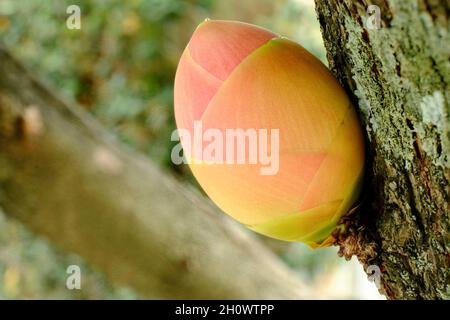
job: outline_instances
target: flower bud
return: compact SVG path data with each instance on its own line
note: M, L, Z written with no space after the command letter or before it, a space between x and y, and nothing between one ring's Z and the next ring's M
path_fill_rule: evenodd
M207 194L222 210L254 231L279 239L304 242L314 246L330 244L331 234L341 217L352 208L360 195L364 161L364 141L357 115L342 87L325 66L300 45L259 27L239 22L208 20L199 25L182 55L176 73L174 94L175 116L185 154L193 174Z

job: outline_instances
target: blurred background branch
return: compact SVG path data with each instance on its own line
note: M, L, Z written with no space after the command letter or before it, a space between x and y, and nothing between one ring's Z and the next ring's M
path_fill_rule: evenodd
M217 214L201 195L190 191L162 172L149 160L115 143L108 133L78 107L65 104L35 80L1 48L0 56L0 129L0 160L2 167L0 203L7 213L23 222L37 232L46 236L64 249L78 253L112 279L132 287L148 298L215 298L219 299L282 298L291 299L307 297L308 292L304 285L266 249L222 215Z

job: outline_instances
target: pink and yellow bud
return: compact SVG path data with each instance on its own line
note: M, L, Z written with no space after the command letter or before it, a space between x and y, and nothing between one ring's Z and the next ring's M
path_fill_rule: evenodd
M260 165L250 161L243 161L236 163L207 161L194 152L189 152L189 165L194 175L207 194L222 210L254 231L279 239L304 242L314 246L327 244L337 223L355 204L360 194L364 162L364 142L358 118L345 92L329 71L320 61L299 45L262 28L240 22L208 20L202 23L195 31L179 62L175 82L175 115L178 128L187 130L195 136L195 122L201 122L203 131L213 129L225 136L227 129L257 130L262 129L272 130L277 129L279 133L278 148L269 148L270 152L278 151L278 168L274 174L261 174ZM254 152L249 144L244 156L247 160ZM182 140L183 147L188 145Z

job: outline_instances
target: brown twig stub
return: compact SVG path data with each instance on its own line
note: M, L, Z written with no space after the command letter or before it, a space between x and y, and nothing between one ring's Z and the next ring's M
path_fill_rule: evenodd
M357 257L359 261L365 265L375 260L378 254L378 246L376 242L368 237L368 233L366 232L366 228L362 218L361 207L357 207L351 214L342 217L333 235L336 240L334 244L339 247L338 255L349 261L354 254Z

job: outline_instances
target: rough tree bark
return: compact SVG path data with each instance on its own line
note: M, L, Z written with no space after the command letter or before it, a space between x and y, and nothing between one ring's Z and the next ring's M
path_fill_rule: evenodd
M204 298L231 299L280 298L293 299L309 297L309 293L296 276L272 254L223 214L218 214L203 198L165 174L146 158L122 146L81 109L59 99L34 78L4 50L0 48L0 205L8 215L20 220L33 230L47 237L62 248L79 254L113 280L131 286L148 298Z
M368 146L367 186L365 207L352 223L357 230L349 233L340 240L341 254L347 257L356 254L365 267L372 264L377 265L381 268L381 291L392 299L450 299L450 230L449 211L450 149L450 32L449 28L450 2L443 0L381 0L377 1L351 0L316 0L316 10L321 26L330 67L352 97L358 109L367 134ZM381 15L381 29L369 29L365 23L368 14L366 10L370 4L379 6Z

